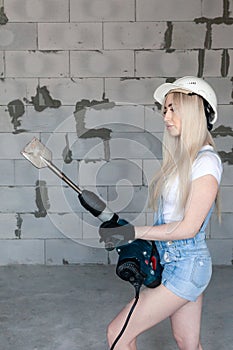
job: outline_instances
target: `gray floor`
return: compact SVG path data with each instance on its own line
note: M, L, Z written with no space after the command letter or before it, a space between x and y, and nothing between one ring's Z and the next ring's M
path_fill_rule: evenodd
M74 266L68 265L55 267L41 266L18 266L0 267L0 350L88 350L108 350L105 338L105 329L107 324L126 302L134 296L134 289L126 282L121 281L114 273L114 266L89 265L83 266ZM208 288L204 299L202 333L202 342L205 350L226 350L233 349L233 324L232 320L233 310L233 272L232 267L215 267L211 283ZM157 350L173 350L177 349L171 335L169 321L167 320L139 337L138 349Z

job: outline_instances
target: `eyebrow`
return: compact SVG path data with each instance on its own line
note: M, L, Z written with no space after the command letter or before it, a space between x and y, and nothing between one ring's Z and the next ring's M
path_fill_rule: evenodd
M174 106L173 105L171 102L168 106L164 106L164 109L170 107Z

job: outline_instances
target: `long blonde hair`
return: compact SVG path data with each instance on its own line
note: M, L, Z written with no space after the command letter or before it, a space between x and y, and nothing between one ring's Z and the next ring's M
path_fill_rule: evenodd
M191 186L191 175L192 165L198 153L204 144L209 144L215 148L214 141L207 128L206 116L204 110L203 101L201 97L197 95L189 95L179 92L172 92L173 96L173 104L181 118L182 124L180 136L175 137L170 135L166 129L164 130L163 147L163 162L160 170L153 178L149 189L150 195L149 206L155 210L157 209L158 201L164 190L167 183L171 183L178 177L178 209L184 209L188 198Z

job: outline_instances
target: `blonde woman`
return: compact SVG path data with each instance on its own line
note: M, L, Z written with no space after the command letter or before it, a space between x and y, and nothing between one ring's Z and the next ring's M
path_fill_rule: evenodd
M137 306L123 335L114 349L121 350L137 350L136 341L138 335L157 324L166 318L170 317L173 334L180 350L203 350L200 340L200 329L203 292L210 281L212 270L211 258L205 240L205 230L215 202L218 196L218 190L222 172L221 161L215 150L214 143L209 131L217 119L217 101L215 93L211 86L202 79L194 77L184 77L172 83L166 83L160 86L154 93L154 99L162 105L162 112L165 128L163 146L163 160L161 170L154 178L151 185L151 204L157 212L157 220L154 226L148 226L134 227L129 224L122 227L115 227L110 221L102 224L100 228L101 239L106 242L117 237L119 246L135 239L151 240L155 242L163 266L162 281L160 285L154 289L145 288L141 293ZM108 327L108 340L111 347L122 327L133 302L131 302L117 316Z

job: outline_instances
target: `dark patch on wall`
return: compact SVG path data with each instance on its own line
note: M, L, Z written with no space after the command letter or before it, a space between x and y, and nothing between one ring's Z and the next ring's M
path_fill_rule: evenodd
M37 90L35 97L32 96L31 99L32 99L31 103L33 104L36 111L40 112L46 109L47 108L59 108L61 105L61 101L54 99L51 97L49 92L46 86L41 87L39 86L38 85Z
M233 147L231 151L232 152L219 151L218 153L221 158L222 162L224 163L228 163L229 165L233 165Z
M231 136L233 137L233 131L231 127L227 127L223 125L220 125L220 126L213 130L212 133L213 137L222 136L220 137Z
M72 162L73 158L72 160L72 151L70 149L68 137L68 134L66 134L65 137L66 141L66 145L62 153L63 158L64 162L68 164Z
M166 83L172 83L178 78L173 77L170 77L166 78Z
M48 194L48 190L46 184L46 182L44 181L37 180L36 183L36 190L35 188L36 194L36 204L38 209L39 210L35 212L35 217L40 218L40 217L44 217L47 215L47 211L50 207L49 199Z
M172 22L169 22L168 20L167 24L167 28L164 35L164 49L168 50L167 51L167 53L170 48L172 43L172 41L173 26Z
M233 137L233 130L231 127L227 127L223 125L220 125L218 128L214 129L212 133L213 137L221 136L222 137L230 136ZM231 152L220 151L218 152L221 158L223 163L227 163L231 165L233 165L233 147Z
M205 56L205 51L204 49L200 49L198 52L198 71L197 75L198 77L202 77L203 75L204 68Z
M0 25L5 25L8 21L8 19L4 11L4 7L2 7L4 6L0 7Z
M119 79L121 80L119 81L132 80L140 80L143 78L135 77L123 77Z
M221 67L221 73L222 77L226 77L228 74L230 62L230 57L227 49L224 49L222 54Z
M21 121L18 119L22 117L25 112L25 107L22 101L18 99L16 100L14 100L8 103L8 106L7 104L9 114L12 119L11 122L12 123L14 128L14 132L12 133L16 134L27 131L28 130L23 129L19 129L17 128L21 126Z
M21 229L23 221L23 220L19 213L18 212L16 216L17 222L17 229L15 231L15 236L19 239L21 239Z
M101 101L95 100L90 101L86 99L84 99L76 103L76 107L74 113L76 124L76 128L77 136L84 139L93 138L99 138L103 140L104 144L104 149L105 159L108 161L110 158L110 151L109 142L111 135L112 130L108 128L87 129L85 124L85 120L87 108L92 108L96 110L111 109L115 107L115 103L110 101L106 98L104 93Z

